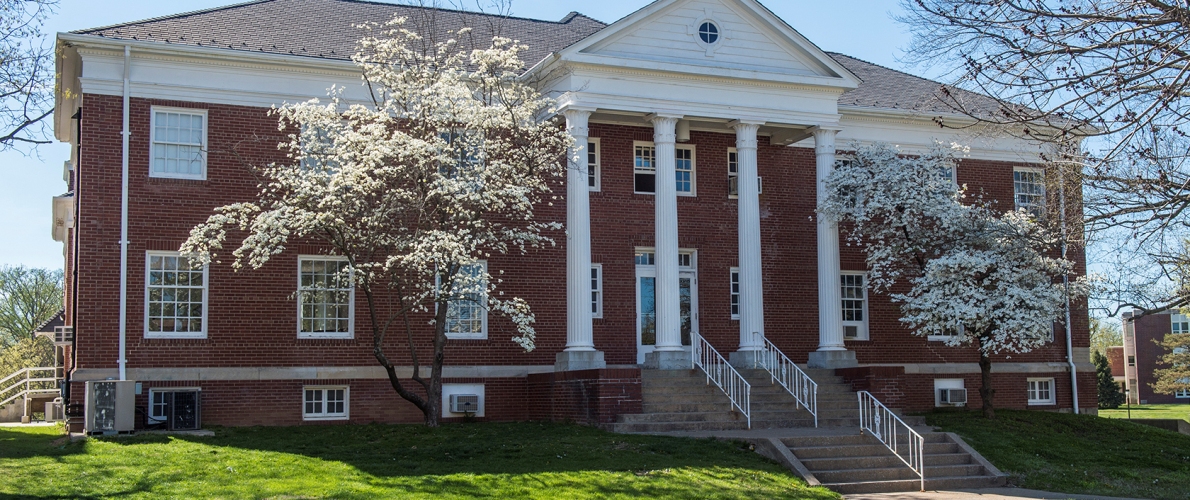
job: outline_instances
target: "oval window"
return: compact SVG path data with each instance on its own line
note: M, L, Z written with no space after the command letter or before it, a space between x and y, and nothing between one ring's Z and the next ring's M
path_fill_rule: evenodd
M699 34L700 38L704 43L713 44L719 40L720 32L718 26L712 22L708 21L703 23L702 23L699 29Z

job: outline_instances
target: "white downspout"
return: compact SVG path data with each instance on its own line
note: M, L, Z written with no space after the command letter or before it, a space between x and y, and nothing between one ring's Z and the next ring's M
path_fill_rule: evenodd
M1078 394L1078 388L1076 366L1073 356L1070 299L1069 273L1064 273L1063 278L1065 297L1065 328L1067 359L1070 370L1072 389L1073 413L1080 414ZM1061 214L1060 219L1062 235L1062 257L1065 261L1067 255L1067 236L1065 187L1064 176L1059 179L1060 207Z
M118 333L119 351L118 356L119 380L127 380L126 365L127 287L129 237L128 233L129 195L129 144L130 73L131 51L130 46L125 45L124 50L123 106L122 117L122 173L120 251L119 318Z

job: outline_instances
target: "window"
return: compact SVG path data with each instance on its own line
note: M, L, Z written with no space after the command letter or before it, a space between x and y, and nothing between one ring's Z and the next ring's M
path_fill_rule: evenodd
M587 156L588 184L590 191L597 192L601 190L600 165L600 143L598 138L593 138L588 140L586 152Z
M636 141L634 145L634 192L638 194L654 194L656 190L656 149L652 142ZM695 196L695 154L692 146L678 146L675 151L676 190L678 195Z
M206 304L207 293L205 276L206 266L192 270L190 260L173 252L148 252L146 263L146 291L145 336L153 338L204 338L206 334Z
M482 154L483 138L477 134L469 131L459 130L440 132L440 137L447 145L445 155L449 158L439 166L439 173L446 179L461 181L461 189L469 192L480 191L483 185Z
M349 338L353 336L353 312L354 286L352 280L353 274L346 259L337 257L309 256L299 258L299 282L298 287L299 305L299 337L314 338L336 337Z
M676 163L675 167L676 173L676 190L678 195L695 195L695 169L694 150L689 147L677 147L675 153Z
M593 264L591 270L591 286L592 318L602 318L602 264Z
M1128 365L1131 366L1136 366L1136 357L1134 356L1128 356Z
M1054 378L1036 379L1027 379L1028 387L1028 405L1049 405L1056 404L1054 397L1053 388Z
M303 124L300 138L303 155L300 167L307 170L337 170L339 166L333 158L335 151L333 147L334 143L328 131L321 127L312 129Z
M1045 209L1044 173L1040 170L1018 168L1013 171L1014 181L1015 209L1024 210L1037 217L1043 217Z
M952 330L948 330L946 333L938 335L928 335L928 341L942 341L944 342L961 336L964 332L962 324L959 324L956 328Z
M859 340L867 340L868 336L867 309L866 273L853 273L849 272L841 274L841 291L844 337L848 339Z
M349 416L349 388L345 386L337 386L335 387L304 387L303 410L303 420L347 420Z
M698 31L700 40L707 44L714 44L720 39L720 31L718 27L715 23L708 21L701 23Z
M151 155L150 176L155 177L206 180L206 110L199 110L183 108L170 108L154 106L151 111Z
M638 250L635 255L635 264L639 266L651 266L655 265L655 253L651 251L640 251Z
M198 429L200 420L199 405L201 389L196 387L190 388L168 387L170 388L149 389L149 406L148 425L164 425L173 430L183 430Z
M728 167L729 197L738 197L738 152L736 148L728 148Z
M634 145L634 191L637 193L645 193L650 194L655 193L656 171L656 159L655 148L652 143L642 142L636 142Z
M1180 389L1175 391L1175 398L1190 398L1190 389ZM1179 379L1179 383L1186 384L1190 384L1190 378L1183 378Z
M655 251L651 248L646 249L637 249L635 256L635 264L638 266L655 266ZM678 261L679 268L684 268L691 269L695 268L695 250L679 250Z
M1171 333L1178 334L1190 333L1190 318L1182 314L1171 314Z
M740 319L740 315L741 311L740 306L740 275L739 268L730 268L730 311L731 319L736 320Z
M450 299L446 316L446 334L449 339L487 339L487 285L485 280L486 268L486 261L479 261L473 264L461 266L456 279L454 297Z

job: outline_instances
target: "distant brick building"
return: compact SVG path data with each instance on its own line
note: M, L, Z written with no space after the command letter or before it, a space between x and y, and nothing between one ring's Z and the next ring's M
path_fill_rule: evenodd
M483 37L496 25L530 47L524 58L531 71L559 71L542 89L559 99L560 114L588 158L560 189L567 203L538 209L538 218L569 223L557 246L524 256L492 256L485 265L505 271L504 293L525 298L537 313L537 350L526 354L511 342L512 324L482 310L469 311L447 347L444 395L478 394L481 418L502 420L560 418L606 424L622 413L641 412L641 368L688 365L690 332L697 332L720 351L746 366L767 338L798 364L837 369L856 387L874 390L891 406L921 411L938 405L938 388L979 387L978 353L905 330L889 297L868 293L863 253L840 243L836 225L816 220L817 186L852 145L887 140L911 153L925 150L938 140L972 146L952 176L1002 206L1030 208L1045 203L1041 146L1011 137L939 128L934 118L962 121L937 99L939 84L839 54L823 52L754 0L660 0L610 26L576 13L553 22L436 10L441 29L474 26ZM71 194L55 201L56 234L66 247L67 321L75 333L70 365L71 401L82 402L82 383L122 377L142 382L137 404L159 419L172 392L201 390L203 421L225 425L296 424L328 420L403 422L420 420L418 411L395 394L372 356L366 320L353 299L313 309L296 297L303 278L340 263L320 245L298 242L259 270L234 273L226 263L188 272L176 252L190 230L223 204L252 199L258 188L243 165L284 161L272 105L320 97L332 84L347 89L347 99L366 98L351 60L361 23L429 13L419 8L350 0L262 0L221 8L59 35L57 137L75 146L67 168ZM1072 326L1073 357L1066 353L1064 331L1056 327L1054 341L1031 353L995 357L996 402L1003 407L1068 410L1074 405L1070 369L1076 364L1080 407L1096 408L1086 309L1078 306ZM395 345L388 353L411 371L405 350ZM122 208L122 183L128 184L127 209ZM1078 272L1084 272L1084 255L1075 254ZM444 418L461 418L444 404ZM972 389L969 405L981 404Z
M1124 345L1121 350L1121 354L1124 359L1128 397L1133 404L1190 404L1190 391L1179 391L1173 395L1156 393L1152 387L1156 380L1154 370L1165 367L1160 363L1160 359L1165 353L1165 349L1156 342L1163 341L1166 335L1172 332L1185 333L1190 332L1190 317L1170 311L1162 313L1140 316L1130 312L1123 313L1123 337Z

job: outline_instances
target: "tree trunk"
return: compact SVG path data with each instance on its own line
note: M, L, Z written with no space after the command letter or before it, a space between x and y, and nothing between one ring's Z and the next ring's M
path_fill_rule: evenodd
M979 364L981 371L981 386L979 392L981 396L983 413L986 418L993 420L996 418L993 401L995 390L992 386L992 364L988 355L981 347Z

